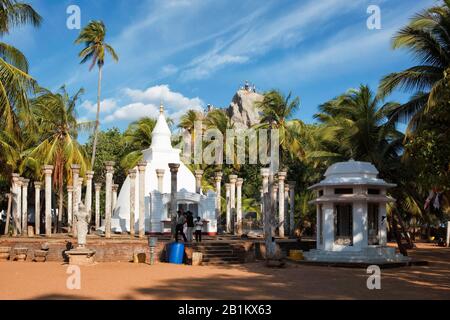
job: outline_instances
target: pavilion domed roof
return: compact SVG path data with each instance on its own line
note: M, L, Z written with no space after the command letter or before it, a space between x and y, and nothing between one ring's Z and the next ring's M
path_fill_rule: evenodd
M394 187L394 184L390 184L381 179L378 178L378 171L374 165L368 162L364 162L351 160L346 162L339 162L332 165L327 169L324 175L325 179L309 188L314 188L322 186L336 186L343 185L341 186L364 185L377 186Z

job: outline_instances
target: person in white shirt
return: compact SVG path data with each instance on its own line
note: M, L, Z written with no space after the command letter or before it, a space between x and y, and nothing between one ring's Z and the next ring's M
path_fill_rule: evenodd
M200 218L201 217L197 217L197 218L195 222L195 238L196 242L201 242L202 238L202 235L203 223Z

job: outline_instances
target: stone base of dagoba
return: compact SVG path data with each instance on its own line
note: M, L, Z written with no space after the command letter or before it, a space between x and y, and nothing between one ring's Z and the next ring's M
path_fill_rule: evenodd
M95 251L90 249L84 248L77 248L66 252L69 258L69 264L74 265L90 265L94 264L95 260Z

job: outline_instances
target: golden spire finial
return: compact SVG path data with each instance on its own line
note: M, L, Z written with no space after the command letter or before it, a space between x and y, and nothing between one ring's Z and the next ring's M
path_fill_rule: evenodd
M163 114L164 112L164 108L162 100L160 102L160 114Z

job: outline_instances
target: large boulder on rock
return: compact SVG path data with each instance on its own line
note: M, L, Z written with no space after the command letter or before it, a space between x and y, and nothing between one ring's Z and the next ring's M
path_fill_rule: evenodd
M251 90L241 89L234 96L230 105L226 111L231 120L235 123L235 128L243 129L248 128L254 125L259 123L260 119L260 111L256 103L263 101L263 95L260 94Z

